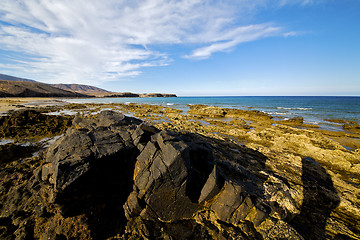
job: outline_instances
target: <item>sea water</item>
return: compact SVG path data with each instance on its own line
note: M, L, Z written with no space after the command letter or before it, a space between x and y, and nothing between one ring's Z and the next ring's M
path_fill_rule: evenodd
M294 117L303 117L305 123L312 124L319 124L321 128L337 130L342 125L326 121L325 119L339 119L360 122L360 97L314 96L252 96L235 96L233 97L227 96L225 97L183 97L161 98L102 98L80 99L68 99L69 102L78 103L140 103L160 105L180 109L186 112L189 108L189 105L202 104L212 106L217 106L227 108L235 108L245 110L256 110L264 112L276 117L281 117L281 119L288 119Z

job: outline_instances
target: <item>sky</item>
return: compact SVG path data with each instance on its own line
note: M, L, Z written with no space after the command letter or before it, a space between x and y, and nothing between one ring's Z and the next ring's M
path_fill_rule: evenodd
M174 93L180 96L318 96L325 95L360 96L360 0L354 0L100 0L0 0L0 73L31 79L47 83L72 83L92 85L112 91L123 92L148 93L157 92Z

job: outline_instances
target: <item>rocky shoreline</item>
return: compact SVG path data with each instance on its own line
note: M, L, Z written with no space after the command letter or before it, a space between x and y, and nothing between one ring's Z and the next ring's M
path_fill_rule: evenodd
M2 157L0 175L0 239L7 239L340 239L360 239L360 128L357 122L342 122L344 131L338 132L326 131L303 123L301 118L276 121L270 116L261 112L230 109L200 105L192 105L187 113L174 108L142 104L71 104L63 106L44 106L13 113L1 119L3 139L11 139L15 142L0 145L1 157L18 151L26 155L14 154L6 160ZM56 136L54 144L47 141ZM11 131L9 125L18 130Z

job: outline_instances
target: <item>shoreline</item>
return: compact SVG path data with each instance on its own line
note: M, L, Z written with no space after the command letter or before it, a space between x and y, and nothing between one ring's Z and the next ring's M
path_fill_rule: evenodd
M304 129L311 128L309 129L317 128L321 130L336 132L348 131L342 127L344 124L359 125L360 122L341 118L319 118L318 120L314 121L308 118L307 114L309 109L312 110L312 108L297 108L277 107L277 109L285 111L280 113L271 111L258 110L273 117L274 123L272 124L278 124L278 122L287 121L298 116L303 118L303 122L302 126ZM6 112L13 110L39 107L47 107L58 106L60 107L69 104L98 105L117 104L117 101L102 102L102 98L94 98L98 100L93 101L85 99L69 98L35 98L31 97L27 98L19 97L14 97L12 98L0 98L0 115L6 115ZM169 103L162 102L162 104L143 101L134 102L118 102L119 104L127 104L132 103L141 105L142 104L154 106L169 107L178 110L182 110L185 115L192 105L201 105L203 104ZM252 111L260 107L244 106L240 107L236 106L219 106L219 104L209 105L211 104L204 104L207 106L228 109L238 109L248 111ZM292 113L293 109L298 110L304 110L303 115L300 113ZM199 99L203 97L195 97Z
M200 131L205 134L212 135L224 136L237 139L241 141L247 142L251 132L258 132L262 130L278 130L284 127L294 128L298 131L312 131L325 137L339 144L348 151L360 149L360 128L357 122L338 119L324 119L331 124L335 124L338 128L328 129L321 128L318 124L310 124L304 121L302 117L296 117L288 119L270 115L270 114L251 109L245 110L204 105L188 105L187 110L176 108L172 105L139 104L135 103L73 103L67 98L8 98L6 99L0 99L0 115L5 116L15 110L28 109L46 109L48 115L63 115L94 114L98 113L104 109L118 111L127 115L135 117L153 124L160 129L171 128L183 128L189 131Z
M355 109L360 109L359 101L349 98L319 97L306 97L302 98L294 97L244 97L241 96L237 97L179 97L175 99L166 99L162 98L158 99L110 99L75 99L69 101L75 103L124 103L129 102L141 104L143 103L155 105L168 106L186 111L189 105L203 104L209 106L215 106L225 108L232 108L244 110L258 110L280 119L292 118L299 116L304 118L304 121L310 124L317 124L322 128L326 129L333 128L335 131L338 126L336 123L326 121L326 119L341 119L351 121L356 121L360 124L360 111Z
M331 124L336 124L338 128L328 129L324 129L316 124L310 124L304 121L302 117L296 117L288 119L278 118L266 113L251 109L245 110L204 105L188 105L188 110L180 109L176 108L172 105L139 104L133 103L85 103L81 104L73 103L68 99L56 98L8 98L6 99L0 99L0 115L5 116L16 110L35 109L33 110L41 109L49 115L68 115L73 116L81 114L81 115L96 114L103 110L114 110L122 113L128 116L135 117L154 125L161 129L173 128L176 129L184 129L191 132L201 132L202 134L220 138L231 138L236 139L244 144L247 143L258 142L257 137L253 136L263 131L278 132L284 131L284 128L289 128L302 134L309 135L309 131L319 135L340 146L332 146L333 149L342 148L346 151L354 151L360 148L360 127L357 122L338 119L324 119Z
M33 117L45 116L46 120L40 125L44 135L34 139L32 134L17 137L18 141L6 143L0 147L8 151L25 152L25 150L18 147L28 148L30 158L24 162L30 164L30 172L34 171L35 167L43 166L43 171L49 163L41 162L41 157L31 157L31 151L38 148L28 143L33 141L45 151L43 139L46 137L50 139L61 134L78 131L88 125L77 125L79 119L73 122L71 131L65 130L70 127L72 120L76 115L91 122L99 116L101 111L110 110L139 119L161 130L170 131L180 134L191 134L215 141L220 141L226 145L223 151L227 151L237 154L243 154L240 149L245 149L256 152L265 158L261 169L257 173L261 175L268 170L274 174L263 185L271 188L284 180L284 184L279 191L282 195L284 189L291 188L291 194L285 196L293 202L283 202L284 206L292 206L287 210L293 214L299 213L303 198L303 185L302 172L304 161L310 161L314 166L320 166L326 178L330 177L333 191L339 199L338 206L332 210L326 231L329 235L336 235L340 225L346 234L353 236L360 230L358 226L354 226L354 222L360 221L360 199L356 196L360 195L360 135L355 128L340 132L322 130L304 123L301 118L286 120L275 121L271 115L254 110L243 110L200 105L191 105L189 110L185 113L180 110L166 106L133 103L125 104L112 103L106 104L81 104L67 103L58 99L40 99L31 99L31 101L23 102L25 109L38 110L43 113ZM4 164L5 168L22 168L23 159ZM267 193L276 202L282 202L282 197L277 195L274 187L274 193ZM52 122L67 118L60 131ZM31 128L35 131L33 124L28 126L24 123L23 130ZM254 159L249 158L247 167L252 167ZM240 163L235 157L234 167ZM13 109L21 109L14 104ZM319 202L319 206L323 206L324 202ZM66 104L61 106L51 105L57 104ZM112 141L105 137L104 141ZM240 150L233 149L236 145ZM16 123L16 117L11 122ZM52 136L51 130L56 130ZM344 121L342 124L349 124Z

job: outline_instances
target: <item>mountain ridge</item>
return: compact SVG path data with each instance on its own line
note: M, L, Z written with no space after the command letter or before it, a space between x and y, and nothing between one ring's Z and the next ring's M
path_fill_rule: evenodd
M110 95L115 94L115 93L104 89L89 85L75 84L51 84L51 86L64 90L78 93L83 94L99 97L102 97Z
M114 92L110 91L90 85L76 84L53 84L41 83L37 81L29 79L15 77L10 75L0 74L0 97L177 97L176 94L156 93L142 93L120 92Z
M34 80L24 78L16 77L9 75L4 74L0 74L0 80L16 81L20 81L33 82L37 82Z
M87 98L91 96L83 94L68 91L60 89L53 87L48 84L38 82L34 81L6 80L0 80L0 97L78 97Z

